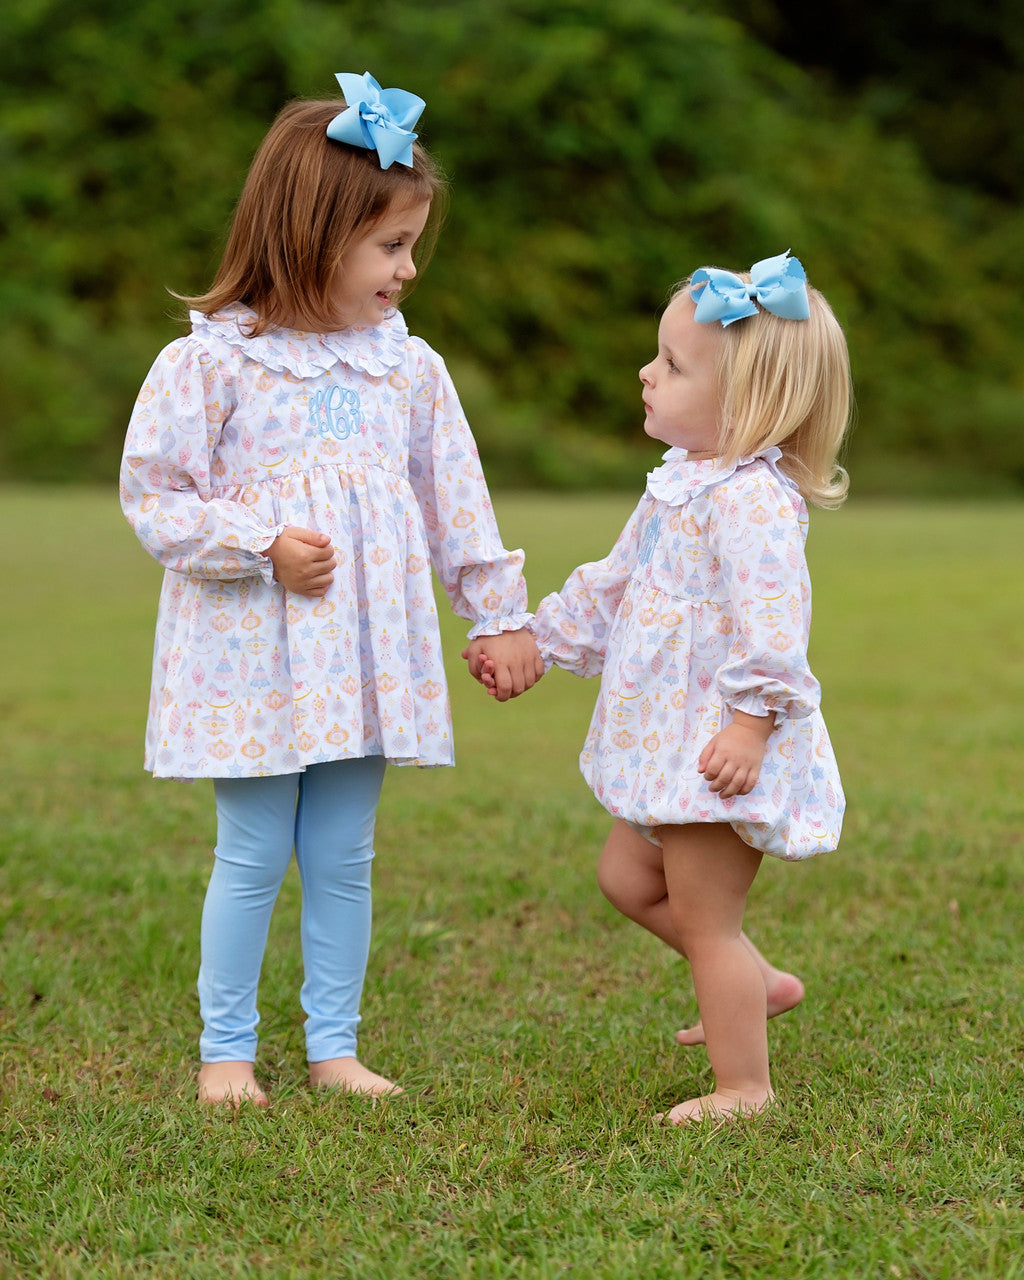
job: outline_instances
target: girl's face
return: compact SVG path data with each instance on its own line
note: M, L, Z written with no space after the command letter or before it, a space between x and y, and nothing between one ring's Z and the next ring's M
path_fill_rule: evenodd
M720 403L715 384L716 361L722 336L718 326L700 323L694 320L694 304L686 295L680 295L669 304L659 325L657 357L640 370L646 416L645 430L648 435L669 445L683 448L692 455L713 457L719 445Z
M417 275L411 253L426 223L430 207L429 201L419 205L389 211L382 222L349 249L342 262L334 290L335 312L338 318L338 328L368 327L380 324L396 302L403 284Z

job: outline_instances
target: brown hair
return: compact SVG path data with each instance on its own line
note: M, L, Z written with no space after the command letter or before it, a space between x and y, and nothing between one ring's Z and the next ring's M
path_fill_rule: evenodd
M851 418L852 396L848 351L844 333L822 293L808 285L810 317L802 322L785 319L758 308L757 314L722 327L717 369L723 423L720 455L725 465L775 445L783 451L779 466L795 482L806 500L822 507L839 507L846 497L850 479L837 460ZM671 298L688 297L689 278L676 287ZM736 272L740 278L749 281L750 273Z
M342 99L293 101L281 110L254 158L234 214L223 258L210 289L202 296L181 298L192 308L210 316L227 305L244 303L257 317L249 331L252 337L276 326L326 332L338 327L329 299L346 251L383 221L391 211L431 202L431 214L414 253L418 267L428 262L443 215L446 181L431 156L418 142L413 144L414 163L411 168L396 162L387 170L381 169L377 153L327 139L326 127L346 106Z

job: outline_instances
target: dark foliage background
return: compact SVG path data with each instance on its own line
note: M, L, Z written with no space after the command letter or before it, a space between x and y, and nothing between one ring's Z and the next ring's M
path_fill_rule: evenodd
M637 462L654 456L641 437L636 369L649 358L658 310L675 280L704 261L736 267L791 247L832 301L850 336L860 413L849 459L859 493L1019 493L1024 484L1022 137L1014 122L1023 84L1024 10L1009 0L966 11L945 0L870 7L843 0L828 6L760 0L503 0L378 0L374 6L290 0L9 0L0 9L0 387L0 469L8 479L108 479L114 474L131 402L158 348L182 330L177 306L165 291L200 292L209 282L250 156L280 105L291 96L332 93L335 70L371 70L383 84L407 87L427 99L422 135L453 178L452 211L433 263L405 308L412 327L445 354L462 393L494 484L584 487L636 482Z

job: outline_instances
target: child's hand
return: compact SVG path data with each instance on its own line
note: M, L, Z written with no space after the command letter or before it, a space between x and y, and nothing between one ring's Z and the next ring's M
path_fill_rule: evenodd
M495 676L495 663L482 651L472 651L469 647L463 651L461 656L467 660L470 674L481 683L491 696L497 696L497 690Z
M273 562L275 579L289 591L312 597L323 597L333 581L333 571L337 560L329 536L306 528L288 526L263 553Z
M735 711L733 721L712 738L702 752L698 762L698 768L708 783L710 789L722 798L748 794L757 783L768 737L775 725L774 715L759 717Z
M483 685L490 696L498 698L498 685L496 673L496 663L485 654L481 654L479 668L479 682ZM518 696L513 693L510 697Z
M491 696L496 696L497 692L495 674L495 663L483 653L481 656L479 679Z
M483 664L487 660L485 651L486 645L483 637L469 643L466 648L461 651L461 657L467 661L470 675L480 683L485 683L482 677Z
M532 635L526 628L494 636L480 637L470 643L461 655L468 662L471 675L485 686L500 703L520 695L535 684L544 674L544 664ZM488 663L486 679L484 673L484 662Z

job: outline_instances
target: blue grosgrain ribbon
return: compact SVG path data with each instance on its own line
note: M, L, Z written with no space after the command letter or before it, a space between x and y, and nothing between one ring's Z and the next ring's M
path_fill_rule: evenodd
M804 267L798 259L790 257L788 252L757 262L750 269L751 280L749 284L730 271L712 267L700 268L691 276L690 295L696 304L695 319L703 324L719 320L723 327L757 313L755 301L766 310L785 319L806 320L810 315Z
M425 107L425 102L417 96L397 88L383 89L370 73L366 71L362 76L352 73L335 73L348 107L331 121L326 130L327 136L333 140L377 152L381 168L387 170L395 161L411 168L413 164L412 144L418 135L411 131Z

